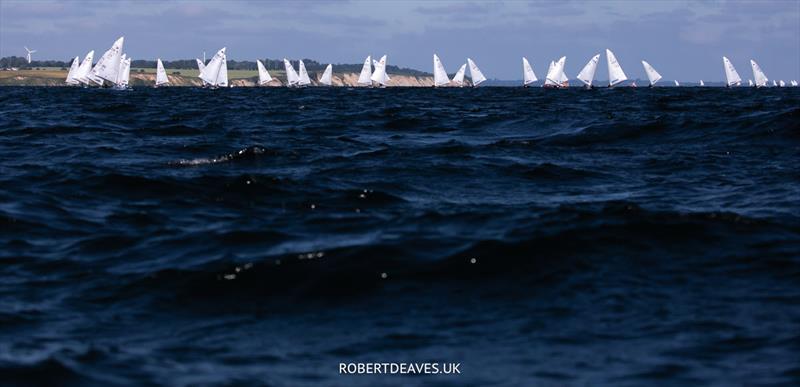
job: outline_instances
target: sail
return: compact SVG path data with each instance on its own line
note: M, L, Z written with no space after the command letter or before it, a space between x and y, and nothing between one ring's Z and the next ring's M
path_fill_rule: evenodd
M798 82L796 80L792 80L790 84L795 87L798 86Z
M273 80L272 79L272 78L261 61L257 59L257 65L259 77L259 85L263 85Z
M723 56L722 58L725 71L726 78L726 82L727 86L737 85L741 83L741 79L738 73L730 61L727 57Z
M219 50L200 73L200 78L209 85L216 86L227 86L227 75L226 52L226 48L223 48ZM220 83L223 73L223 66L224 68L224 84Z
M748 84L750 87L754 86L754 84L752 80L750 79L748 79Z
M606 49L606 54L608 67L609 81L609 86L613 86L619 83L628 79L621 67L614 54L608 49Z
M701 79L699 85L701 86L705 86L703 79L702 81Z
M774 79L772 82L773 86L778 86L778 85Z
M131 58L125 58L122 62L120 70L120 75L118 80L117 85L121 87L126 87L129 85L130 73Z
M434 86L442 86L448 84L450 80L441 61L437 55L433 53Z
M228 87L228 72L226 54L223 52L222 60L219 72L217 77L216 86L224 87Z
M90 81L87 77L91 70L92 63L94 52L93 50L86 55L78 69L75 78L80 82L88 85Z
M311 84L311 82L303 61L299 59L299 76L298 83L296 84L303 86Z
M473 60L469 58L467 58L469 68L470 72L470 77L472 81L473 87L477 86L486 80L486 77L482 73Z
M785 83L783 80L780 80L778 83L780 87L785 87L786 84Z
M549 70L547 76L545 83L547 85L552 85L560 87L564 85L568 80L564 72L564 68L566 57L564 56L556 62L552 62Z
M170 83L168 78L162 62L160 58L158 58L157 61L157 65L156 80L155 85L157 86L166 84Z
M452 81L457 85L459 86L463 86L465 73L466 68L467 64L463 64L459 69L457 73L454 76Z
M676 87L680 86L679 82L676 80L674 80L674 84Z
M566 76L565 69L565 62L566 58L564 55L556 64L557 68L559 71L559 84L563 87L567 87L568 85L568 77Z
M385 86L388 82L388 78L386 75L386 68L387 56L384 54L375 66L375 70L370 78L372 82L373 81Z
M118 86L121 85L121 80L123 76L122 72L124 68L126 59L126 54L122 54L121 56L120 67L117 73L117 78L114 83Z
M93 75L113 83L115 83L117 79L120 66L122 50L124 41L124 37L121 37L116 40L110 49L104 53L92 70Z
M523 57L523 85L527 85L538 80L527 58Z
M652 86L662 78L662 77L648 62L644 61L641 62L643 66L650 83L650 86Z
M285 71L287 79L287 85L290 86L298 83L299 81L299 76L290 62L290 61L285 58L282 60L284 61Z
M202 72L204 70L205 66L205 64L201 60L196 58L197 66L199 71Z
M332 64L329 64L326 68L322 76L319 81L320 83L329 86L333 85L332 84Z
M597 54L588 61L588 62L577 76L577 80L578 79L588 86L592 86L593 79L595 75L600 56L600 54Z
M751 59L750 61L752 68L754 78L755 82L755 85L759 87L767 85L768 79L760 67L755 61Z
M76 78L76 76L78 69L80 65L79 57L77 55L72 62L70 69L65 80L66 83L71 85L75 85L79 84L79 82Z
M371 85L371 79L372 71L371 56L367 56L362 67L357 83L361 85Z

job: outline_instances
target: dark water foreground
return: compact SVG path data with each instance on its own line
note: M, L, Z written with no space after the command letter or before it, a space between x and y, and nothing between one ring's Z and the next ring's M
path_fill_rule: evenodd
M648 90L397 89L375 90L319 89L142 89L126 92L56 88L0 88L0 379L4 385L460 385L792 385L800 378L800 89L667 88ZM461 375L415 376L339 376L339 362L461 362Z

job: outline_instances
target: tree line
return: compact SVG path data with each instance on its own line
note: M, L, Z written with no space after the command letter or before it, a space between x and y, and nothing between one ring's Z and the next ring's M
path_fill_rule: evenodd
M65 61L51 60L33 60L29 65L25 57L12 56L0 58L0 69L11 68L28 69L42 67L54 67L67 69L71 66L72 58ZM197 69L196 59L183 59L185 60L162 61L167 70ZM227 66L229 70L257 70L256 61L243 61L227 60ZM389 74L423 76L431 74L426 72L390 65L386 68ZM360 72L363 64L334 64L334 71L339 72ZM260 60L268 70L284 70L284 64L282 59L267 59ZM306 69L311 72L324 70L327 65L312 59L303 59ZM131 68L156 68L156 60L131 60ZM294 67L298 68L299 60L289 60Z

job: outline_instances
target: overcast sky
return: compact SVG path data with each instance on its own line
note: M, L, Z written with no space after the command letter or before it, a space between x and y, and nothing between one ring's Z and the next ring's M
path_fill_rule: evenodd
M566 54L568 75L573 79L590 57L610 47L630 78L646 78L640 60L648 60L666 79L718 81L724 79L721 56L728 56L744 78L752 78L748 59L755 58L770 79L800 79L800 0L724 1L502 1L360 1L356 0L296 1L147 1L107 1L0 0L0 56L25 56L24 46L39 50L33 57L41 59L67 59L94 49L101 54L118 36L126 36L124 51L135 59L184 59L202 56L204 49L209 57L222 46L227 46L229 59L248 60L259 58L310 58L333 63L361 63L366 55L388 54L389 64L431 71L433 52L437 53L451 74L470 56L489 78L522 79L521 56L527 56L538 76L543 77L550 61ZM601 57L597 79L607 79L605 56Z

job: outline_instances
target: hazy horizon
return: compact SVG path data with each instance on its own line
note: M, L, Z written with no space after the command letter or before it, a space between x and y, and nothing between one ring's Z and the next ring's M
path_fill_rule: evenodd
M521 56L527 56L539 78L544 77L549 61L567 55L567 74L572 79L594 54L602 54L596 79L606 79L605 48L613 50L630 79L646 79L640 60L647 60L668 80L717 82L724 78L721 56L728 56L745 80L752 77L749 60L754 58L771 79L800 79L800 1L727 1L715 2L669 1L642 2L598 1L487 2L415 1L370 3L361 1L310 1L279 3L256 1L117 1L27 1L3 0L0 4L0 57L25 55L24 45L36 50L34 60L64 60L94 50L98 56L119 36L126 36L124 51L135 59L184 59L201 57L204 50L209 58L220 48L226 45L230 60L252 60L259 58L310 58L326 63L361 63L366 55L388 54L389 64L430 72L433 52L437 53L451 74L471 56L489 79L521 80Z

